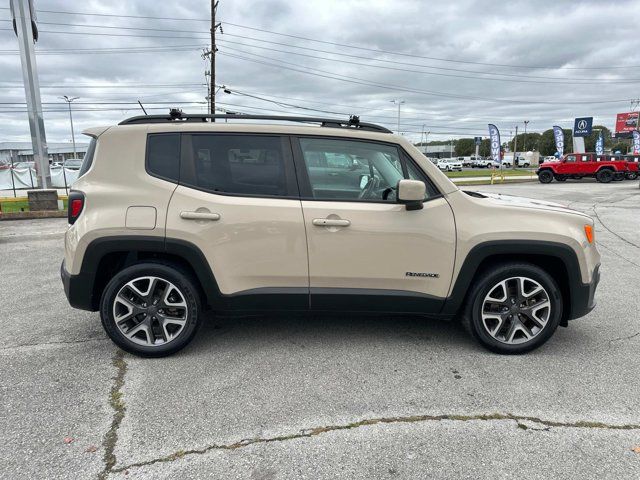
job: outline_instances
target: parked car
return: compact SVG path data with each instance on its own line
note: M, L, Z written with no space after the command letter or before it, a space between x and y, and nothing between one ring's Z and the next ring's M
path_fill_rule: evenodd
M630 170L627 162L614 156L598 155L594 153L568 153L560 162L545 162L541 164L536 172L541 183L549 183L554 179L561 182L565 181L569 178L578 179L585 177L595 177L598 182L607 183L613 180L623 180Z
M473 166L477 168L490 168L494 167L499 168L500 164L499 162L495 162L492 158L481 158L476 161L472 166Z
M462 171L462 164L459 160L447 159L440 159L437 164L438 168L443 171Z
M516 159L516 167L526 168L530 167L530 161L526 159L526 158L522 156L518 156ZM514 166L513 163L513 156L505 156L502 162L503 166L506 168L511 168Z
M78 170L80 169L82 164L82 160L80 159L67 159L69 160L65 160L63 164L65 168L73 170Z
M622 157L627 163L629 171L627 172L626 177L629 180L634 180L638 178L639 174L640 159L640 155L626 155Z
M68 220L61 274L65 293L72 307L100 312L103 327L118 347L140 356L161 357L182 349L193 339L206 313L261 313L279 311L334 311L348 322L348 312L395 312L445 319L460 319L472 336L491 351L513 354L527 352L545 343L558 327L587 314L595 305L594 297L599 278L600 257L594 241L594 221L587 215L550 202L461 190L404 138L383 127L352 120L282 117L274 124L242 123L266 119L252 115L224 115L236 123L209 122L210 115L174 112L170 115L152 115L129 118L116 126L87 129L92 141L69 197Z

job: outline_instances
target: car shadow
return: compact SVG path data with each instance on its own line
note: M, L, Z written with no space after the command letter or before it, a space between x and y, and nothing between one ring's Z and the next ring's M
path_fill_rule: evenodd
M377 343L388 346L411 343L429 346L438 350L459 349L469 351L483 350L471 337L457 320L448 321L426 318L422 316L412 315L296 313L270 314L243 316L217 316L207 315L192 345L185 350L186 354L195 351L217 351L231 349L243 350L247 346L256 347L263 343L271 348L280 343L283 348L294 346L301 347L330 344L334 342L369 345Z

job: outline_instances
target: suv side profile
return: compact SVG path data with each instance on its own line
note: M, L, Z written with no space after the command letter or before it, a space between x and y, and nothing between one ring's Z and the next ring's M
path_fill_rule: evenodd
M621 159L614 156L598 155L594 153L568 153L559 161L546 161L540 165L536 173L541 183L549 183L554 180L561 182L565 181L569 178L576 179L580 179L584 177L595 177L598 182L603 183L608 183L614 180L623 180L630 170L629 163Z
M61 275L66 295L72 307L98 312L109 337L124 350L142 356L158 357L172 354L187 345L197 332L205 311L228 312L306 311L407 313L442 319L460 319L468 330L486 349L513 355L531 350L545 343L559 326L588 313L595 306L594 293L599 280L600 256L595 245L592 218L554 203L461 191L408 141L379 126L360 122L300 117L191 115L173 114L135 117L114 126L88 129L91 143L69 197L68 226ZM244 120L260 120L272 123L248 123ZM233 121L226 123L210 121L220 118Z

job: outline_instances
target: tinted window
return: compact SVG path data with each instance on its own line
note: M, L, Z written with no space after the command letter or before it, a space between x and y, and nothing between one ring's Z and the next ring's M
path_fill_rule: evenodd
M301 138L300 143L313 198L321 200L342 200L381 201L395 202L395 190L398 181L404 178L413 178L420 177L413 166L410 171L396 147L382 144L348 140L313 138Z
M94 155L97 141L95 138L92 138L88 148L83 159L78 175L79 178L86 173L90 168L93 162Z
M288 194L287 188L286 155L285 141L282 137L249 135L197 134L191 134L190 168L183 170L182 183L201 189L214 192L243 195L274 196L284 196Z
M180 134L149 134L147 142L147 169L150 174L171 181L178 182L180 167Z

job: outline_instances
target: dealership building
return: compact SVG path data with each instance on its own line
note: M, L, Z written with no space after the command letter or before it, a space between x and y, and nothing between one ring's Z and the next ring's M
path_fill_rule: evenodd
M0 165L21 162L33 162L34 158L32 146L31 142L0 142ZM47 143L49 163L60 161L60 162L74 158L73 145L70 143ZM85 143L76 143L76 148L77 158L82 159L89 145Z

